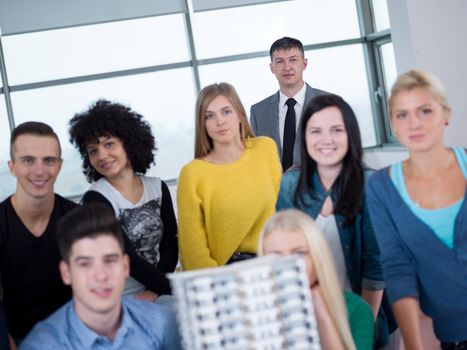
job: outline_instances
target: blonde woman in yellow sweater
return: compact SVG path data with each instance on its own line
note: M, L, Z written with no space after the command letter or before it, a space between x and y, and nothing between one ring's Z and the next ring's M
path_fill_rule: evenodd
M180 258L183 268L187 270L218 266L255 255L260 231L265 221L274 213L281 175L281 168L275 142L271 139L264 137L255 137L248 123L245 110L233 86L226 83L220 83L207 86L201 90L196 105L195 159L183 167L179 177L177 200L178 206Z

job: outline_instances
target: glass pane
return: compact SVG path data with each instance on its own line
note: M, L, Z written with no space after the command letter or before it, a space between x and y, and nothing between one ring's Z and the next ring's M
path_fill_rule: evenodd
M283 0L226 0L222 1L216 0L193 0L193 7L194 11L202 11L232 7L245 6L259 4L264 3L268 3L276 1L285 1Z
M376 140L375 131L370 99L362 44L343 46L306 52L308 59L308 65L307 69L304 73L304 78L314 87L340 95L343 98L351 105L358 119L362 137L363 146L367 147L376 145Z
M393 44L394 43L391 42L381 45L380 49L382 60L384 78L384 82L386 91L386 96L389 97L390 91L397 77L397 71Z
M378 31L384 30L390 28L390 23L387 2L387 0L372 0L372 7L374 19L374 24L377 32Z
M275 40L284 36L296 37L302 41L303 45L359 37L360 35L355 1L351 0L297 0L250 6L195 13L193 19L196 52L199 59L260 51L268 51L271 45Z
M13 93L12 98L16 121L20 123L27 120L40 120L52 125L59 136L62 144L64 164L56 186L57 192L66 196L82 194L89 186L86 182L81 170L81 162L78 152L69 144L67 129L69 120L75 113L83 111L94 101L99 98L104 98L128 105L141 114L151 123L156 140L158 149L156 156L156 167L151 168L148 174L158 176L164 179L177 178L182 166L193 158L195 89L191 68L180 69L111 79L66 85Z
M233 85L237 91L245 108L248 115L251 105L261 100L277 91L277 81L275 77L271 72L269 68L269 57L259 58L199 66L200 78L202 87L217 82L227 82Z
M79 76L149 66L186 61L190 60L190 56L187 46L185 23L183 14L164 16L78 27L10 36L2 38L9 81L11 85Z
M12 194L15 189L15 182L14 177L10 173L8 169L7 163L10 158L9 153L9 148L10 132L4 98L4 96L0 94L0 140L2 140L0 144L0 201L4 199L8 195Z
M365 147L376 145L374 125L371 109L362 45L345 46L304 52L308 59L308 66L303 77L311 86L341 95L352 107L358 118L362 134L362 140ZM269 96L277 91L278 85L275 77L269 69L269 57L200 66L200 75L202 86L216 82L225 81L231 83L237 89L248 114L251 105Z
M0 1L0 22L2 25L2 31L4 35L9 35L13 33L27 33L60 28L124 20L185 12L186 10L186 2L182 0L135 0L131 1L105 0L90 0L68 1L47 0L35 1L24 0L4 1Z

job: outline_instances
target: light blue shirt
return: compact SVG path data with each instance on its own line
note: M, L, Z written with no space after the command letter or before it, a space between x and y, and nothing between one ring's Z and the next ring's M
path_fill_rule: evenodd
M455 203L447 207L436 209L425 209L420 207L415 203L413 202L408 193L405 182L402 169L402 163L399 162L391 166L391 179L404 201L418 218L430 227L439 239L450 248L453 249L454 239L454 231L455 219L463 203L463 198ZM467 156L463 149L458 147L453 148L458 164L467 180Z
M86 326L78 317L71 301L66 304L44 321L39 322L20 345L20 350L40 349L57 350L104 350L109 349L134 350L177 350L181 349L180 340L176 321L172 312L167 306L156 303L140 301L128 296L128 298L122 298L122 307L123 313L121 323L112 343L106 337L99 335Z

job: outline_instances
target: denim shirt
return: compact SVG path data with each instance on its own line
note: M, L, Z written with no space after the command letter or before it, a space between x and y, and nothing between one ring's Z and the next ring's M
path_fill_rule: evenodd
M87 326L77 315L72 301L67 303L46 319L37 324L20 345L19 350L37 350L41 349L58 350L73 350L77 349L98 350L181 350L180 336L174 314L167 306L157 303L137 300L131 297L125 297L121 299L122 305L122 315L120 324L112 342L104 336L99 335Z
M380 254L371 223L365 199L361 210L357 215L353 223L349 226L344 225L345 218L341 215L335 214L336 221L343 250L347 272L353 292L360 294L362 289L375 290L380 290L384 288L384 284L380 262ZM296 208L308 214L315 220L320 212L326 198L330 194L334 207L336 204L337 194L332 192L326 192L322 186L317 174L313 174L313 185L315 189L317 198L313 198L309 193L303 197L306 204L301 203L298 207L293 202L295 191L298 181L300 170L295 168L286 172L282 177L278 199L275 207L278 211L290 208ZM371 170L365 170L365 179L371 174Z

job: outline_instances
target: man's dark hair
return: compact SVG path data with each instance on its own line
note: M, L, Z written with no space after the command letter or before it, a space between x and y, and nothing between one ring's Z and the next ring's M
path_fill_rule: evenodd
M103 176L93 168L90 162L87 150L88 144L98 143L100 136L117 137L121 141L132 168L135 173L144 174L154 162L154 153L156 149L154 138L152 134L150 125L144 120L142 115L121 104L101 99L92 104L88 110L82 113L78 113L70 120L69 125L70 142L78 149L83 160L83 171L89 182L96 181Z
M25 122L15 127L11 134L10 143L10 156L13 161L13 146L15 141L20 135L29 134L35 135L37 136L52 137L56 139L59 147L60 157L61 155L61 150L59 138L52 128L48 125L42 122L32 121L28 121L30 122Z
M303 44L297 39L289 37L283 37L283 38L276 40L272 45L269 52L271 61L272 61L273 57L273 53L278 50L288 50L294 48L296 48L300 50L302 54L303 57L304 55L304 51Z
M69 261L70 252L74 243L79 240L86 238L96 238L99 236L106 235L114 237L124 252L124 241L121 230L120 224L115 215L111 207L99 202L93 202L75 208L62 217L58 223L56 232L58 245L62 259L67 262Z

